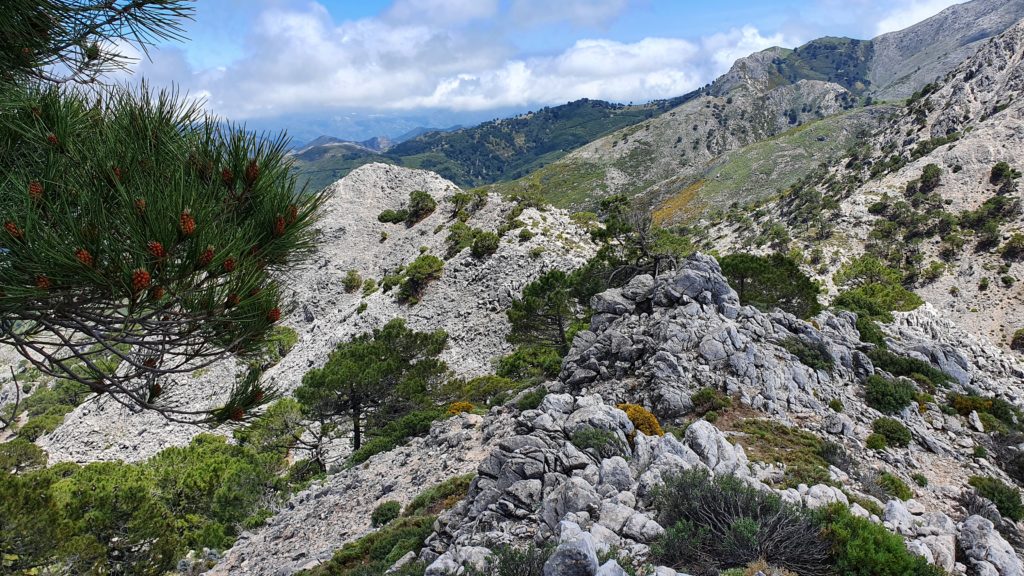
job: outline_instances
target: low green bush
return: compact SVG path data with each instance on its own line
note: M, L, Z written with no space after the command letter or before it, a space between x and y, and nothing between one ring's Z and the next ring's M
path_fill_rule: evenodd
M939 386L947 384L953 381L952 377L928 362L909 357L896 354L886 349L876 348L868 351L868 355L875 367L897 376L903 376L917 380L923 376L932 386Z
M19 437L0 444L0 473L18 473L43 467L47 464L48 456L44 451L26 438Z
M520 346L512 354L502 357L499 361L496 372L498 376L515 380L528 380L536 378L556 378L561 370L562 358L558 351L552 348L543 346Z
M357 270L351 269L347 271L342 283L345 292L350 293L354 293L362 287L363 283L363 279Z
M916 484L920 487L928 487L928 478L921 473L913 473L912 478Z
M843 412L844 408L844 403L839 398L834 398L829 401L828 405L835 412L839 413Z
M842 504L834 504L819 513L825 536L833 545L833 573L845 576L944 576L944 572L921 557L913 554L907 548L902 537L867 519L855 516Z
M969 484L974 487L978 494L991 501L995 504L1001 515L1014 521L1024 520L1024 506L1022 502L1020 492L1016 487L1009 485L994 477L973 476L969 480Z
M899 421L891 418L879 418L874 421L872 427L874 433L882 435L885 439L888 446L903 447L907 447L912 439L911 431Z
M299 572L301 576L366 576L382 574L400 558L410 552L417 552L422 546L424 541L432 532L432 527L435 517L431 516L416 516L414 517L403 517L391 522L379 530L347 544L335 552L330 560L312 569Z
M471 249L471 254L476 258L483 258L496 252L500 244L500 238L496 233L484 231L476 235L472 242Z
M703 416L712 411L719 411L727 408L732 405L732 399L723 393L716 389L711 387L705 387L692 394L690 398L693 408L694 413L699 416Z
M889 496L897 498L901 500L907 500L913 497L913 493L907 484L895 475L887 472L880 473L876 480L878 484Z
M18 437L34 442L39 438L54 431L63 423L66 412L70 412L70 410L65 411L60 407L53 407L51 412L39 415L31 418L17 430Z
M795 336L791 336L781 341L779 345L786 350L797 357L803 364L815 370L830 371L834 365L834 361L827 347L821 342L810 342Z
M884 450L887 446L887 442L886 437L881 434L873 433L866 438L866 448L874 450Z
M433 422L444 417L446 412L438 407L412 412L390 422L378 431L376 436L366 442L349 456L348 463L354 465L362 463L378 453L386 452L405 443L408 439L428 433Z
M914 386L902 380L893 380L877 375L872 375L865 381L866 395L866 401L869 406L885 414L893 414L901 411L913 402L917 391Z
M584 427L577 430L572 434L571 439L572 444L577 448L583 451L590 450L603 458L609 458L614 456L623 454L625 450L615 433L610 431L591 427Z
M517 408L521 411L537 409L547 394L547 390L543 387L539 387L534 390L527 393L522 396L517 403Z
M471 568L466 572L466 576L545 576L544 566L554 551L554 546L540 548L532 544L526 548L522 549L507 546L496 549L486 569L482 572Z
M398 501L391 500L378 505L371 514L371 525L376 528L383 526L398 518L401 512L401 505Z
M474 477L473 473L451 478L420 493L408 504L402 514L407 517L412 516L435 515L444 510L452 507L465 497Z
M394 210L388 209L381 212L378 216L378 221L382 223L391 223L396 224L403 223L408 217L408 210Z
M660 564L669 565L690 572L748 566L751 562L762 559L774 566L798 572L801 576L826 576L831 574L832 550L830 543L821 537L822 531L811 511L784 502L775 494L750 487L740 479L730 476L711 477L706 471L694 469L668 479L656 495L657 520L667 530L652 548L652 558Z

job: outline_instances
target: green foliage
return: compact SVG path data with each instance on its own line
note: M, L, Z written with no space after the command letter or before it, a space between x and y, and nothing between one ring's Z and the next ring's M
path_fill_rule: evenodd
M474 478L474 474L469 474L450 478L439 484L432 487L417 495L406 507L401 515L411 517L437 514L444 510L452 507L465 497Z
M1009 260L1020 260L1024 255L1024 234L1018 233L1014 233L1001 248L1001 254L1004 259Z
M1024 328L1016 330L1012 336L1010 342L1010 348L1017 351L1024 351Z
M828 405L835 412L839 413L843 412L845 407L841 399L834 398L829 401Z
M892 414L900 412L914 401L916 396L916 390L914 386L903 380L892 380L876 374L868 377L865 383L865 396L867 405L885 414Z
M502 377L517 380L529 380L539 378L556 378L561 368L562 357L557 350L543 346L521 346L512 353L500 359L497 368L497 374Z
M429 254L421 254L405 268L404 275L400 283L398 296L399 300L414 303L418 301L427 285L441 277L444 263L441 259Z
M695 469L665 480L667 484L656 493L657 520L667 531L652 548L653 558L659 563L691 571L743 567L756 560L762 559L772 565L795 571L804 576L826 576L831 574L831 550L828 542L821 538L821 530L811 513L799 507L784 503L777 495L748 486L740 479L730 476L711 477L707 472Z
M522 396L517 403L517 408L521 411L537 409L547 394L547 390L542 387L538 387Z
M923 379L925 385L931 387L945 385L952 382L953 378L928 362L909 357L896 354L886 349L875 348L867 352L875 367L897 376L902 376L917 380Z
M492 254L497 251L500 243L500 237L496 234L492 232L481 232L475 236L471 246L471 253L476 258L483 258Z
M526 549L518 549L510 546L500 547L496 550L486 570L482 572L472 569L466 572L466 576L544 576L544 566L554 552L554 546L539 548L531 543Z
M46 387L41 386L31 395L23 400L21 409L31 417L47 414L65 414L84 401L90 393L89 389L80 383L67 380L59 380L50 386Z
M834 361L826 345L820 341L809 341L796 336L791 336L779 342L779 345L786 350L797 357L803 364L815 370L830 371L834 365Z
M572 444L581 450L586 451L590 450L602 458L609 458L623 453L625 448L614 432L606 430L586 426L578 429L572 434L571 439Z
M401 510L401 505L398 501L391 500L378 505L371 514L371 525L376 528L387 524L399 517Z
M1001 515L1014 521L1024 520L1024 504L1021 499L1020 491L1014 486L1009 485L994 477L986 477L974 476L969 479L969 484L976 489L977 493L995 504Z
M148 384L154 374L181 373L230 353L247 360L259 355L281 311L279 279L312 247L314 214L324 198L318 194L296 195L283 137L268 141L206 116L199 105L165 92L107 86L99 94L39 86L27 89L1 85L0 162L5 178L0 185L5 263L0 269L0 314L13 325L28 321L38 329L17 337L49 342L31 361L55 377L79 381L128 403L155 410L181 409L176 418L207 422L227 420L226 411L170 405L171 390L163 390L165 401L153 403ZM272 395L230 388L226 406L250 410ZM111 349L126 353L123 362L108 362ZM0 342L13 344L16 336L5 331ZM85 14L62 15L84 23ZM163 381L163 388L175 386L173 377Z
M429 405L427 394L447 372L447 365L437 358L447 344L447 334L442 331L422 333L409 330L402 319L395 319L370 333L360 335L347 342L340 343L330 356L324 367L307 372L295 395L304 413L313 423L310 431L322 440L340 435L336 422L343 417L351 420L352 444L358 454L362 445L363 433L375 434L379 429L398 425L401 420L394 420L414 408Z
M913 497L913 493L906 483L896 476L887 472L880 473L876 480L878 484L888 495L902 500L906 500Z
M921 473L915 473L911 476L914 481L919 487L928 487L928 478Z
M780 254L774 254L768 257L739 253L720 258L720 264L724 274L744 305L752 305L764 311L768 311L778 308L802 318L808 318L818 313L822 308L817 298L819 286L801 271L798 264L787 256Z
M428 408L407 413L396 420L392 420L379 429L374 430L374 436L359 448L353 451L348 460L350 465L360 464L377 454L391 450L404 443L410 438L423 435L429 432L431 425L436 421L446 416L445 411L439 408Z
M1021 177L1021 173L1010 166L1007 162L1002 161L995 164L992 169L990 175L990 183L994 185L999 185L1008 180L1014 180Z
M408 208L408 216L406 220L407 225L411 226L421 221L428 216L433 213L437 206L436 202L430 194L426 192L417 190L410 193Z
M571 325L576 318L577 306L572 294L573 286L569 276L563 271L555 269L544 274L524 288L521 297L514 300L507 312L508 319L511 325L507 340L516 345L546 347L563 356L569 351L569 332Z
M431 533L435 517L431 516L400 517L382 528L344 546L335 552L331 560L312 569L299 572L302 576L368 576L372 574L382 574L395 562L410 551L418 551L424 541Z
M0 444L0 473L17 473L40 468L46 465L48 455L31 441L25 438L18 437Z
M1013 404L1001 398L980 396L969 394L952 394L947 396L948 403L959 415L966 417L976 410L987 428L995 431L1020 430L1024 424L1024 413Z
M492 406L504 403L510 395L524 386L519 382L502 376L488 375L467 380L457 379L451 379L441 388L441 397L455 401L463 401Z
M351 269L347 271L342 283L345 292L350 293L354 293L362 287L363 283L363 279L357 270Z
M899 421L891 418L879 418L874 421L872 425L872 429L875 434L879 434L885 438L887 446L903 447L907 447L912 439L910 430Z
M845 506L837 504L824 509L820 515L825 537L833 544L835 573L845 576L943 576L942 570L930 564L923 558L913 554L907 548L902 537L891 532L883 526L853 515Z
M884 450L887 446L887 441L884 435L876 433L871 433L866 440L866 448L874 450Z
M378 215L378 221L382 223L390 223L397 224L405 222L408 217L408 211L403 209L399 210L386 209Z
M732 399L723 393L716 389L711 387L705 387L691 395L690 400L693 406L693 412L699 416L703 416L712 411L719 411L727 408L732 405Z
M277 363L292 350L298 341L298 333L293 329L286 326L274 326L268 337L264 347L263 362L272 365Z
M885 346L884 337L875 322L889 322L893 320L891 311L910 311L924 303L917 295L909 291L900 284L900 276L898 272L888 267L876 257L867 253L843 266L834 278L837 285L845 288L833 302L833 306L855 312L858 316L857 327L863 341L873 343L881 347Z

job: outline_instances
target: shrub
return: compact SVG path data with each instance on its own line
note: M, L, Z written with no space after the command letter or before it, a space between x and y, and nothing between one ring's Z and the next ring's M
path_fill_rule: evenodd
M346 293L353 293L362 288L363 280L358 271L353 269L347 271L342 283Z
M458 401L449 405L447 413L450 415L456 415L464 413L471 413L475 410L475 406L471 402Z
M406 219L406 224L410 226L414 225L433 213L437 206L436 202L430 194L426 192L417 190L410 193L408 208L408 215Z
M408 211L404 210L394 210L388 209L381 212L378 216L378 221L384 223L391 223L396 224L404 222L408 217ZM383 240L386 237L382 237Z
M910 430L899 421L891 418L879 418L874 421L872 427L874 433L884 437L888 446L907 447L912 439Z
M844 506L837 504L824 509L820 514L825 536L832 544L834 552L834 572L846 576L944 576L942 570L930 564L923 558L910 553L902 538L870 520L855 516Z
M839 413L843 412L844 408L845 408L842 399L834 398L829 401L828 405L835 412Z
M415 516L434 515L455 505L466 496L473 479L474 474L469 474L450 478L418 494L406 507L402 514L406 517Z
M421 548L423 542L431 533L435 517L431 516L402 517L391 522L379 530L347 544L335 552L331 560L312 569L298 574L310 576L365 576L382 574L399 559L410 551L415 552Z
M799 359L801 363L815 370L821 370L828 371L832 369L834 361L826 345L821 341L810 342L795 336L791 336L781 341L779 345Z
M531 239L536 235L528 228L522 228L518 234L518 238L520 242L525 242Z
M441 277L444 263L441 259L429 254L422 254L407 266L400 284L399 295L399 300L417 303L427 285Z
M990 279L987 277L982 277L978 284L979 291L985 291L989 288L990 284Z
M362 296L365 297L370 296L378 290L378 284L376 280L372 278L368 278L364 280L362 288Z
M918 380L914 375L924 376L931 385L942 385L953 381L952 377L927 362L909 357L898 355L886 349L875 348L867 352L875 367L897 376L903 376Z
M1011 339L1010 344L1011 349L1018 351L1024 352L1024 327L1015 331Z
M911 476L914 481L919 487L924 487L928 486L928 479L921 473L915 473Z
M1024 257L1024 234L1018 233L1014 233L1009 240L1005 243L1001 249L1002 257L1007 260L1017 260Z
M901 500L906 500L913 497L913 493L906 483L896 476L887 472L879 474L876 481L880 487L884 490L886 494Z
M656 505L659 523L666 527L666 532L652 548L653 557L659 563L682 568L688 571L742 567L761 558L772 565L794 571L804 576L823 576L831 574L831 551L829 543L821 537L821 531L813 515L804 509L783 502L777 495L750 487L741 480L731 476L711 477L706 471L692 469L679 476L667 478L665 486L656 492Z
M539 548L532 544L523 550L508 546L499 547L494 553L485 571L481 572L474 569L467 570L466 576L545 576L544 566L555 550L553 546Z
M561 368L562 358L557 350L544 346L521 346L511 354L501 358L496 371L499 376L512 379L521 380L546 377L551 378L557 377Z
M487 375L468 380L456 379L449 380L441 389L441 393L444 398L449 399L488 405L495 405L504 403L511 394L524 386L508 378L492 375Z
M978 494L994 503L1001 515L1014 521L1024 520L1024 507L1019 490L1015 487L1007 484L996 478L990 477L973 476L969 480L969 484L974 487Z
M898 413L913 402L915 398L916 390L914 386L902 380L893 380L877 375L871 375L866 382L866 401L869 406L885 414L891 414Z
M972 412L977 411L985 427L1004 432L1013 429L1019 429L1024 421L1024 416L1018 408L1007 401L1000 398L992 398L973 395L951 394L948 398L949 404L956 413L966 417Z
M979 459L983 458L987 458L988 454L987 449L983 446L979 445L974 447L973 454L974 457Z
M29 470L40 468L45 466L48 458L47 454L30 440L19 437L0 444L0 475L7 473L17 473Z
M618 404L617 408L625 412L636 429L638 431L648 436L663 436L664 432L658 420L653 413L644 407L636 404Z
M571 443L579 449L584 451L591 450L601 457L606 458L622 454L624 450L619 439L614 432L587 426L580 428L573 433L571 437Z
M34 442L42 436L54 432L63 422L65 413L61 412L57 413L48 413L31 418L17 431L18 437Z
M374 455L388 451L404 443L407 439L428 433L433 422L443 417L444 413L439 409L428 409L410 413L387 424L377 432L377 436L365 443L359 450L355 450L349 457L348 462L353 465L364 462Z
M877 450L884 450L887 446L887 442L886 437L881 434L877 433L872 433L867 437L866 441L866 445L868 449Z
M547 390L543 387L539 387L523 395L517 403L517 408L521 411L537 409L547 394Z
M848 453L843 445L832 441L823 441L819 449L819 456L828 463L844 471L851 469L852 462Z
M391 500L378 505L371 514L371 525L376 528L387 524L399 517L401 510L401 503Z
M721 410L730 407L732 403L731 399L723 393L712 387L705 387L691 395L690 399L695 413L700 416L706 415L709 412Z
M477 234L474 239L471 246L471 254L476 258L482 258L490 255L496 252L500 243L500 238L497 234L488 231Z

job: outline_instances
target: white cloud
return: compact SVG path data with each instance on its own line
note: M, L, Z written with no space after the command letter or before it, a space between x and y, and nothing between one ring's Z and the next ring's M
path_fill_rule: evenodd
M895 7L885 13L876 26L876 35L904 29L930 17L950 6L964 2L966 0L905 0L886 5Z
M158 85L176 82L193 95L205 95L208 109L236 121L304 112L361 109L394 112L427 108L457 111L472 111L552 105L584 97L622 102L639 102L682 95L708 82L726 70L735 59L776 44L794 44L780 35L763 36L756 28L748 26L694 40L675 38L644 38L631 43L599 38L579 40L560 52L529 57L518 55L501 29L485 26L454 26L400 18L401 11L431 5L453 10L458 5L482 5L470 1L398 0L385 17L335 23L324 6L314 3L287 10L274 3L255 15L245 43L245 56L221 67L205 70L191 70L183 53L175 49L154 51L154 61L141 63L137 70ZM612 10L618 0L567 0L566 6L600 3ZM443 10L435 15L447 18Z

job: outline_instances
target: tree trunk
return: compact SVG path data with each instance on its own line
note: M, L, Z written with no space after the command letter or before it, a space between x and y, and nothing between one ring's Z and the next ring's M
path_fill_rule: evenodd
M361 410L361 403L355 400L352 405L352 409L351 413L353 429L353 446L354 450L358 450L361 445L361 426L360 422Z

